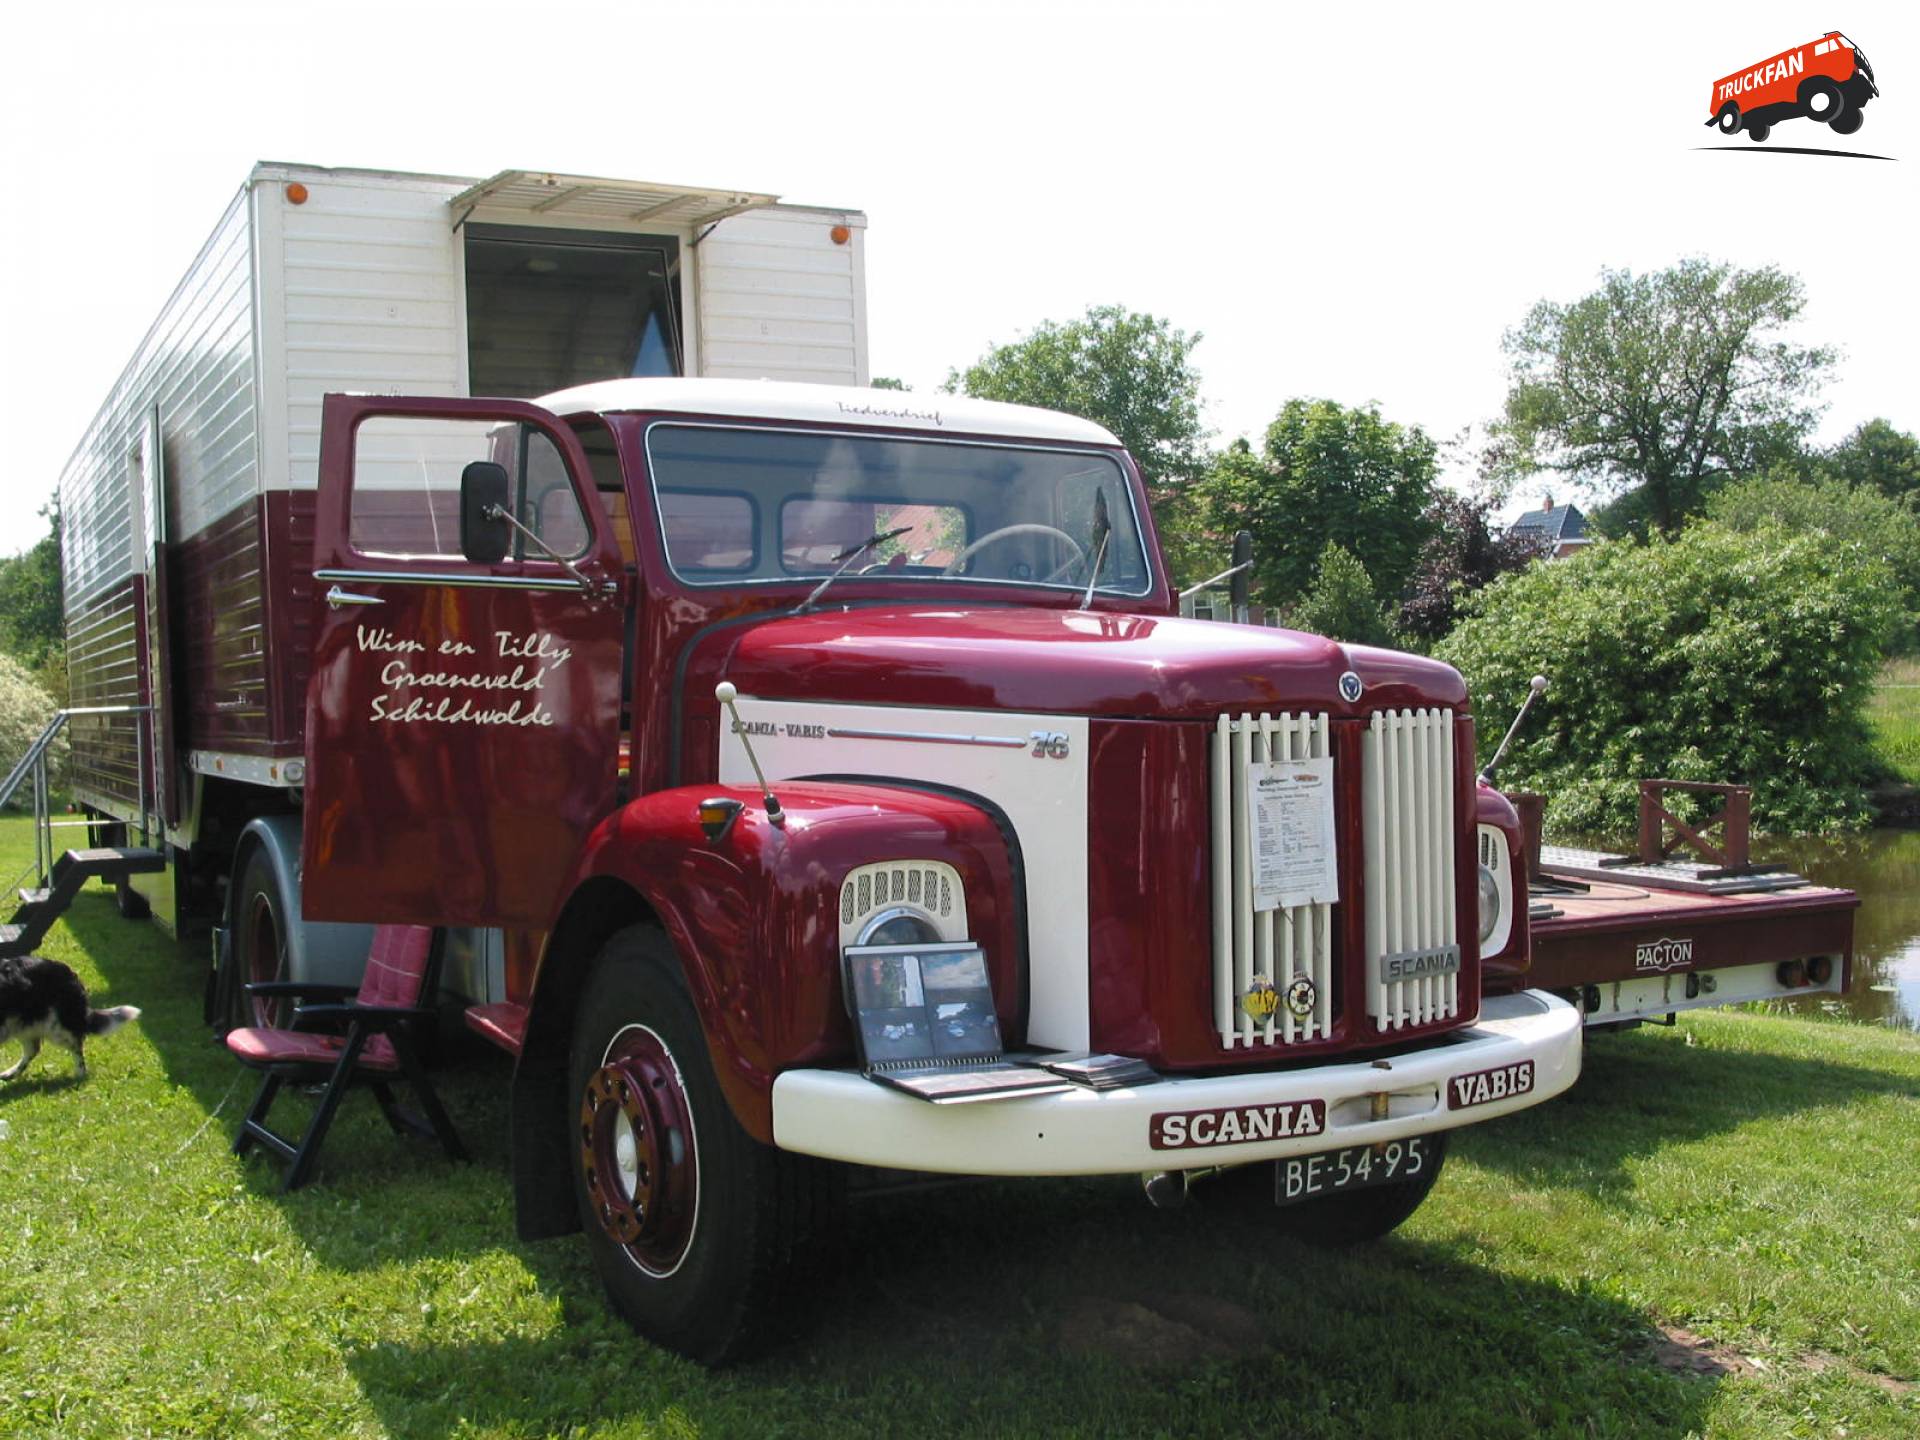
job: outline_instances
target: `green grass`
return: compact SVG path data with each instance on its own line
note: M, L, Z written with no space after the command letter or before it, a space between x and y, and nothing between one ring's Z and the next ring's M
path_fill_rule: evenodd
M1891 660L1884 669L1869 705L1868 718L1874 734L1875 748L1896 775L1911 784L1920 784L1920 659Z
M227 1153L249 1085L198 1024L202 954L119 918L96 886L43 947L79 969L100 1003L139 1003L143 1021L90 1047L93 1079L75 1086L53 1051L0 1096L0 1436L316 1436L1309 1435L1908 1435L1919 1431L1920 1334L1920 1039L1883 1028L1751 1014L1700 1015L1677 1028L1595 1039L1577 1091L1522 1116L1465 1131L1429 1204L1389 1242L1339 1255L1297 1245L1264 1219L1206 1207L1154 1213L1127 1180L987 1184L866 1202L853 1213L846 1255L790 1319L790 1337L765 1360L715 1375L645 1345L607 1315L578 1241L515 1242L506 1163L504 1056L461 1051L442 1069L441 1088L477 1162L451 1167L429 1146L391 1137L364 1095L349 1099L313 1187L281 1198L274 1166ZM1736 1373L1677 1375L1651 1358L1660 1325L1699 1335ZM0 821L0 873L25 863L24 826Z

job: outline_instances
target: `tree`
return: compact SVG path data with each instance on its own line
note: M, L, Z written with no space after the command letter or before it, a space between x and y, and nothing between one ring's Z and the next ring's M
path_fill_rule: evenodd
M1349 643L1384 646L1391 643L1391 628L1364 565L1338 542L1329 542L1322 553L1314 583L1303 598L1285 614L1289 626Z
M1298 599L1314 581L1328 545L1337 544L1358 559L1381 596L1397 596L1406 583L1429 529L1425 515L1434 493L1436 445L1421 429L1384 421L1376 407L1348 409L1331 400L1289 399L1266 432L1260 452L1238 443L1219 456L1203 487L1209 527L1220 534L1246 527L1255 537L1254 587L1265 604L1283 607Z
M59 502L57 496L37 513L49 521L49 533L21 555L0 559L0 650L15 656L32 669L42 667L64 650L64 611Z
M1751 784L1755 821L1765 830L1809 833L1868 822L1865 788L1877 769L1865 718L1895 600L1883 564L1820 533L1798 533L1769 522L1745 534L1700 521L1671 541L1622 539L1502 577L1465 601L1463 618L1435 653L1463 671L1480 715L1504 717L1515 710L1535 672L1551 680L1500 772L1502 786L1543 792L1552 828L1577 834L1630 835L1636 814L1638 779L1650 777ZM1484 761L1503 729L1496 722L1478 734Z
M1023 339L992 348L970 368L950 371L944 389L982 398L1062 410L1102 424L1120 440L1143 471L1161 538L1178 579L1199 578L1220 551L1201 532L1193 487L1205 468L1205 434L1200 417L1199 376L1189 357L1203 336L1182 331L1160 318L1110 305L1092 307L1078 320L1042 323Z
M1516 532L1490 523L1491 501L1440 490L1435 493L1425 515L1429 530L1399 604L1399 627L1409 635L1432 643L1452 630L1460 601L1500 576L1523 568L1547 552L1546 540L1537 532Z
M1888 420L1877 418L1864 423L1819 458L1820 467L1855 487L1870 486L1892 497L1920 495L1920 442L1913 434L1897 430Z
M53 717L60 703L44 689L29 669L17 659L0 652L0 758L9 768L25 754ZM65 788L70 744L64 732L56 738L48 753L49 786L57 792ZM23 806L31 803L31 784L16 792L13 803Z
M1604 492L1631 494L1637 502L1603 519L1603 529L1671 532L1728 478L1756 473L1796 450L1818 416L1813 398L1834 358L1831 349L1793 345L1774 336L1798 317L1805 301L1799 279L1771 267L1748 272L1695 257L1650 275L1604 270L1600 289L1567 305L1543 299L1503 340L1511 372L1503 417L1494 423L1486 463L1490 476L1507 483L1543 469L1558 471Z

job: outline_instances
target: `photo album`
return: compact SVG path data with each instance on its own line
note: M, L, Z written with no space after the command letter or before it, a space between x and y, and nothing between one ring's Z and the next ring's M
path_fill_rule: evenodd
M959 1103L1065 1091L1073 1084L1040 1068L1007 1059L1004 1052L983 950L973 942L950 942L908 948L893 946L850 946L845 953L857 1045L865 1073L871 1079L935 1103Z

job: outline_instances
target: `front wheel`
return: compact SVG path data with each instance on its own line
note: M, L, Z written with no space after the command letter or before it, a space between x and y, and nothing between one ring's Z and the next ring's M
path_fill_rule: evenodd
M824 1163L762 1146L739 1126L719 1089L700 1024L668 940L654 927L638 925L612 937L596 962L579 1001L569 1064L574 1189L593 1262L614 1308L640 1333L703 1364L716 1365L737 1358L764 1339L792 1263L802 1246L830 1223L839 1201L840 1172Z
M1830 123L1841 118L1849 107L1840 88L1829 78L1821 76L1807 80L1800 88L1798 96L1799 102L1806 115L1817 122Z
M287 999L262 999L247 995L244 986L250 983L293 979L289 971L290 925L295 921L280 886L278 874L263 846L252 846L235 890L225 1023L228 1028L251 1027L268 1028L284 1026L290 1018L291 1004Z
M1860 109L1849 109L1828 122L1834 132L1843 135L1850 135L1859 131L1864 123L1864 111Z

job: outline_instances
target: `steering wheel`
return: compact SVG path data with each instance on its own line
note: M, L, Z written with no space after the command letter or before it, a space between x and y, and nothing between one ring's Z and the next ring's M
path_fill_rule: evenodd
M961 549L941 573L944 578L957 575L968 560L985 547L1011 537L1028 534L1044 534L1061 542L1072 551L1077 563L1084 566L1086 562L1085 551L1072 536L1050 525L1029 522L1012 524L987 532Z

